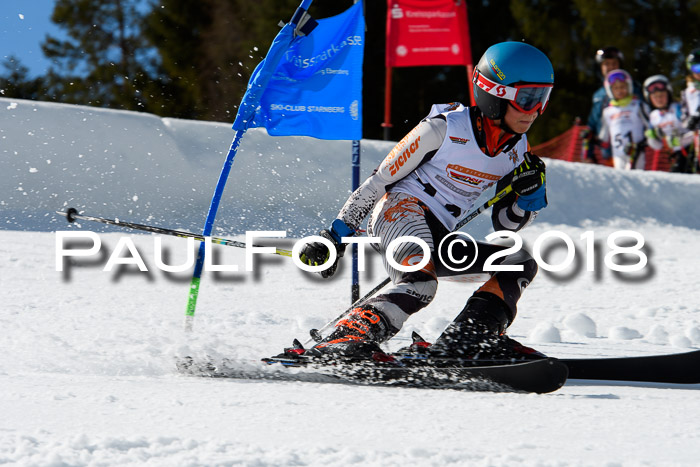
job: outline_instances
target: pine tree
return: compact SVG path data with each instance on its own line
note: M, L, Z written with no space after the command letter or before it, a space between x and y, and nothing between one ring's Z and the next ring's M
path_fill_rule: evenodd
M42 98L45 93L45 80L43 77L31 78L29 75L29 70L26 66L22 65L19 59L14 56L10 56L1 64L5 71L0 77L0 97L7 97L37 100Z
M155 55L141 35L142 8L139 0L57 0L51 19L66 31L68 38L63 41L49 35L42 45L43 53L54 62L49 71L49 95L58 100L65 102L134 110L152 110L152 103L162 86L157 77L157 63Z
M180 109L177 115L192 118L232 122L252 71L264 56L279 30L278 24L280 20L288 21L299 4L299 0L202 0L195 2L188 0L162 0L146 17L144 35L158 51L164 71L172 79L173 91L179 102Z

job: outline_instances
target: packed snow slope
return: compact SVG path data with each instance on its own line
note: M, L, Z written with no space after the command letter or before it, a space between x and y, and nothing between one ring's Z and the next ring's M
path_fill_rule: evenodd
M244 249L216 247L216 264L239 265L241 272L209 272L204 275L192 334L182 330L191 270L166 274L155 267L157 237L85 222L69 225L53 212L73 206L89 214L199 232L233 133L228 124L164 119L137 113L0 98L0 288L3 297L0 322L0 464L74 466L120 465L267 466L294 465L697 465L700 454L700 386L575 382L550 395L500 394L242 380L210 380L177 375L174 364L175 356L229 358L248 366L279 351L296 337L305 340L310 328L322 326L349 305L349 263L345 257L335 278L326 281L298 270L286 257L260 257L252 273L244 271ZM510 335L553 356L617 356L680 352L700 348L699 260L700 243L699 176L634 172L547 160L549 207L521 234L529 250L555 229L574 243L575 261L561 271L541 271L524 293ZM241 239L246 230L286 230L290 239L313 233L330 222L349 193L350 143L298 138L271 138L261 129L247 132L234 164L217 220L215 234ZM405 346L413 329L432 341L457 314L478 284L442 282L432 305L412 317L386 348ZM644 238L645 268L635 273L612 272L603 259L612 250L607 238L619 230L636 231ZM64 272L56 271L56 230L99 231L102 248L97 256L63 261ZM103 270L122 239L131 239L149 271L129 265ZM366 140L362 142L362 173L367 177L393 144ZM189 252L185 239L164 237L163 252L167 264L184 264ZM385 278L378 255L369 254L369 265L360 277L363 293ZM561 239L553 238L541 255L548 264L560 264L567 254ZM489 233L489 217L483 214L465 228L478 239ZM639 257L630 253L614 262L635 263ZM118 257L134 257L123 249Z

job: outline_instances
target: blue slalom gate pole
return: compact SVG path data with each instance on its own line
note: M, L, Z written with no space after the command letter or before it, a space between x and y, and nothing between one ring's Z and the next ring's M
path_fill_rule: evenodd
M321 139L353 140L353 190L359 186L359 170L362 104L361 89L361 66L364 48L364 14L361 5L356 4L338 15L316 21L307 12L312 0L302 0L289 23L284 24L272 43L266 56L253 71L233 124L236 134L223 166L211 203L204 226L202 237L210 237L219 205L232 164L244 133L248 128L265 127L271 136L310 136ZM192 330L194 317L206 255L206 245L203 241L199 246L197 259L189 291L185 325L186 330ZM287 108L283 103L296 106L299 100L313 110L334 101L348 111L341 115L288 115L277 107ZM359 297L358 250L356 246L353 250L353 297ZM321 72L323 67L353 71L347 77L329 76ZM297 62L308 55L315 68L300 67ZM295 83L295 92L290 94L290 82ZM325 57L316 63L313 57ZM329 53L342 49L343 53ZM308 36L315 30L313 38Z
M202 235L205 236L210 236L212 231L214 222L225 186L238 149L245 130L237 130L222 168L209 209L205 222ZM193 322L202 274L205 256L205 242L200 242L197 258L188 296L185 321L185 331L191 331L193 326Z
M307 34L314 29L317 23L306 13L313 0L302 0L290 22L284 26L275 38L265 58L256 68L249 82L248 88L242 100L233 126L236 133L226 158L215 189L204 226L202 236L210 236L221 199L234 159L245 131L250 126L260 102L260 98L266 87L274 70L292 41L300 34ZM192 331L193 323L205 257L205 243L201 242L198 250L198 254L188 296L185 320L185 331Z
M352 274L351 297L351 303L355 303L360 297L358 252L358 244L352 244ZM353 193L359 186L360 176L360 140L352 140L352 189Z

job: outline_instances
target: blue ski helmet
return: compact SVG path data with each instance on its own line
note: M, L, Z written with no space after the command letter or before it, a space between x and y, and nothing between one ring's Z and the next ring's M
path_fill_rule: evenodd
M502 119L505 115L508 104L512 105L518 110L525 113L543 112L549 100L554 81L552 64L545 54L533 46L522 42L502 42L494 45L487 49L476 66L473 75L473 87L476 104L486 117L492 119Z

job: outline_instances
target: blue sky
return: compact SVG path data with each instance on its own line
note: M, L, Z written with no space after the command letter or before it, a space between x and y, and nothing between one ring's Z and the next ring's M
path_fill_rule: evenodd
M7 56L14 55L20 58L21 63L29 69L32 76L36 76L44 74L50 63L42 54L40 44L49 33L55 36L61 37L61 30L49 20L53 11L55 0L0 0L0 61L4 61Z

